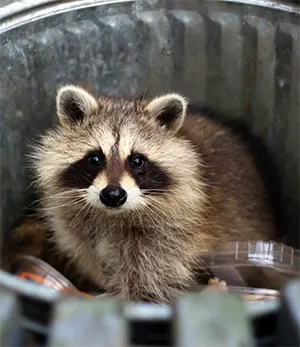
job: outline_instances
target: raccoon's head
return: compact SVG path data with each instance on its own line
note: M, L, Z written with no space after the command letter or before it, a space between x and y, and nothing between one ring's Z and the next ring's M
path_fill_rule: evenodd
M38 183L48 198L54 201L53 205L69 210L72 206L64 202L74 193L74 207L103 210L108 214L114 214L148 208L162 209L167 201L171 209L173 204L187 204L195 197L197 168L199 161L191 144L177 134L186 116L187 100L178 94L167 94L150 100L128 100L106 97L96 98L80 87L70 85L60 88L57 94L57 109L60 125L43 137L41 145L34 156Z

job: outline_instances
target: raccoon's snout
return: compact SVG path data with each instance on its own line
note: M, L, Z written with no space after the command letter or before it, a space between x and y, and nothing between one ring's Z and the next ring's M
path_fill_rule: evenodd
M107 187L103 189L100 193L100 199L102 203L108 207L114 207L112 208L118 207L122 205L126 202L127 198L127 194L125 190L120 187L112 186L107 186Z

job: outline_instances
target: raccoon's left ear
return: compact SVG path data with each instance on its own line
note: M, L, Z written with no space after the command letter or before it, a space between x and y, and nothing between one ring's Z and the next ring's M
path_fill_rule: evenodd
M59 120L62 125L66 125L71 126L79 123L87 116L88 116L97 110L98 105L96 99L88 92L82 88L78 86L72 85L67 85L60 88L57 93L56 101L57 113Z
M155 98L147 106L145 110L149 112L150 116L155 118L160 124L164 126L169 130L174 133L176 133L182 125L185 117L188 102L185 98L178 94L173 93L169 94Z

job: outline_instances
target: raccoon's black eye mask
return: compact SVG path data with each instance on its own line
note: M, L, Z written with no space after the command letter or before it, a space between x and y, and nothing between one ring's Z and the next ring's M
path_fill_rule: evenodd
M142 190L144 194L149 195L151 194L151 191L157 195L159 190L164 191L173 183L171 177L156 163L148 159L142 154L132 154L127 160L126 165L126 169L134 179L138 187Z
M85 157L78 161L72 164L62 173L61 177L61 181L63 185L71 188L86 188L90 186L98 174L105 168L106 164L106 159L104 155L101 150L93 151L88 153Z

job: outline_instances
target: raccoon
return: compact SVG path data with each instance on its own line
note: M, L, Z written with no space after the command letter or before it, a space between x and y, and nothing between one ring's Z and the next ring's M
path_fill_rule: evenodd
M32 157L37 187L42 194L42 210L54 242L61 253L66 255L79 270L107 292L127 300L137 301L144 300L159 303L167 303L173 298L196 284L196 269L201 268L201 254L212 250L226 241L268 239L273 237L275 228L272 213L267 201L265 187L248 149L230 130L210 119L187 113L188 100L175 92L150 99L125 99L105 96L98 98L79 86L67 85L58 89L56 101L59 125L42 136L40 143L34 150Z

